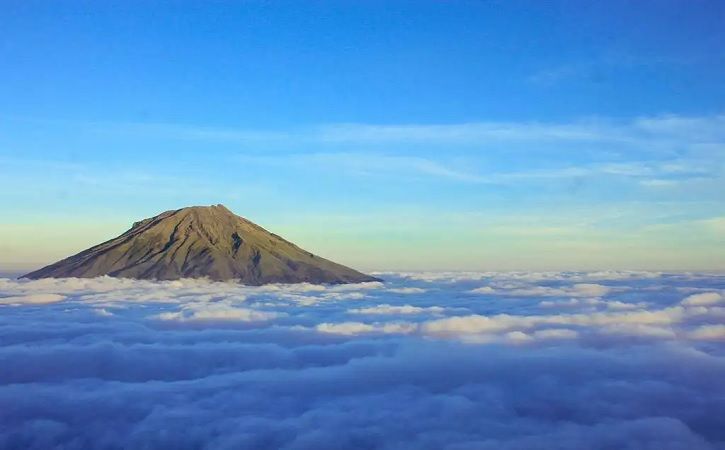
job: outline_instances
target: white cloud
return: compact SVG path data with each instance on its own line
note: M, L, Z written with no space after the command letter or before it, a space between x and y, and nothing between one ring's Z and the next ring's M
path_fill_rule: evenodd
M414 287L404 287L402 288L391 288L387 289L387 292L395 293L400 294L421 294L426 292L427 290L422 288Z
M425 307L418 307L406 304L407 305L398 305L398 306L386 304L380 304L372 307L349 309L348 312L354 314L369 314L373 315L377 314L381 315L410 314L422 314L427 313L436 314L440 314L444 312L445 308L439 306Z
M552 296L555 297L600 297L605 295L611 291L611 288L600 284L584 283L578 283L571 286L556 287L538 286L522 287L499 289L495 289L489 286L486 286L474 289L468 292L485 294L496 293L501 295L535 297L541 296L546 297Z
M626 322L622 323L614 323L608 324L599 330L603 333L616 335L649 337L661 339L672 339L676 338L677 334L671 327L654 325L632 322Z
M343 322L341 323L323 323L319 324L315 327L318 332L330 334L347 335L351 336L356 335L376 333L381 334L408 334L416 331L417 325L403 322L385 323L377 323L371 324L359 322Z
M576 284L572 287L570 295L586 297L600 297L606 295L610 291L609 287L597 284L585 283L579 283L581 284Z
M695 306L705 306L714 305L723 301L723 297L720 293L714 292L709 292L705 293L694 294L687 297L682 301L682 305Z
M114 315L113 313L104 308L99 308L94 310L97 315L104 317L109 317Z
M161 320L186 322L184 321L227 321L250 322L267 321L279 317L280 313L256 310L251 308L237 307L226 304L193 303L185 306L179 311L162 313L154 317Z
M367 297L364 292L330 292L322 295L322 299L327 300L361 300Z
M0 279L0 297L63 296L61 303L35 304L20 302L0 313L0 367L13 367L0 372L0 406L4 404L0 448L66 448L70 447L185 448L190 443L208 448L435 448L468 449L561 448L562 442L572 448L715 448L721 441L721 425L711 418L723 416L723 355L725 307L711 301L672 304L672 294L682 287L701 289L690 293L712 293L720 278L701 274L623 275L603 297L592 296L602 291L588 282L619 274L532 273L448 275L437 277L424 292L390 292L415 287L406 277L390 276L384 285L358 286L279 285L255 287L205 281L153 282L114 279L17 281ZM544 299L470 295L470 289L483 282L499 291L540 287L580 293Z
M543 329L532 332L526 332L518 330L505 332L500 334L493 333L475 334L461 336L460 340L465 343L478 344L512 344L516 345L533 344L539 344L548 342L559 343L576 339L580 336L577 331L569 329Z
M480 280L488 277L492 274L485 272L423 272L400 272L396 273L384 272L379 272L373 273L382 276L389 274L393 274L407 279L432 283L435 282L439 282L454 283L458 281L469 280Z
M514 332L509 332L504 335L505 339L510 342L517 344L527 343L533 340L531 336L523 332L519 331L512 331Z
M692 339L701 340L721 340L725 341L725 325L721 324L716 324L714 325L704 325L696 328L689 333L689 337Z
M35 304L41 304L54 303L62 301L67 297L63 295L48 293L38 293L36 294L32 294L12 296L0 297L0 304L12 305Z
M625 310L642 309L647 307L647 304L643 302L633 303L624 302L616 300L603 300L599 298L570 298L566 300L548 300L542 301L538 304L545 308L578 308L595 307L600 306L604 308L615 310Z
M538 326L559 325L572 325L582 327L597 328L615 327L633 325L643 325L652 326L677 324L690 317L709 313L709 309L687 309L677 306L655 310L640 310L621 312L599 312L584 314L523 315L500 314L491 316L473 315L437 319L424 322L421 327L424 333L435 336L454 336L472 334L489 334L517 330L534 328Z
M661 272L641 271L611 271L577 272L539 272L535 271L521 272L510 271L504 272L485 271L481 272L459 271L444 271L428 272L424 271L408 272L373 272L373 274L383 277L390 275L407 279L432 283L437 282L455 283L461 281L494 280L498 282L507 281L514 281L530 283L535 283L543 281L563 281L573 283L587 283L593 281L603 281L655 279L661 276Z
M385 285L381 282L374 281L372 282L368 282L352 284L341 284L337 285L325 286L327 290L334 292L361 291L382 289ZM286 285L289 286L295 286L293 285Z
M471 290L470 292L472 293L481 294L492 294L497 292L495 289L489 286L485 286L477 288Z
M434 335L482 334L490 334L520 328L530 328L539 323L543 323L542 318L538 318L533 316L514 316L506 314L495 315L491 317L480 315L472 315L439 319L425 322L422 326L423 333Z
M352 335L364 333L369 333L374 331L375 327L370 324L358 322L344 322L340 323L321 323L315 326L319 332L326 333L348 335Z
M578 333L574 330L568 329L545 329L536 331L533 335L535 339L574 339L578 337Z
M639 309L646 308L647 304L643 302L635 303L631 303L614 300L608 300L603 302L603 303L607 308L617 310Z

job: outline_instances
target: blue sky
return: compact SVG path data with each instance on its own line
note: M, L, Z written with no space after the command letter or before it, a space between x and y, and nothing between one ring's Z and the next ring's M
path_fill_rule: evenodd
M220 203L317 253L365 269L676 269L725 270L725 57L723 53L725 5L717 1L505 2L501 1L233 2L56 2L6 1L0 19L0 269L29 269L68 255L123 232L134 220L185 205Z

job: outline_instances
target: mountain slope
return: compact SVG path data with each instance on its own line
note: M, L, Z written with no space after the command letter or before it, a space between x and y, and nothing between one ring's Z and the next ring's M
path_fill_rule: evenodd
M206 277L215 280L234 280L251 285L271 283L353 283L378 280L377 279L310 253L253 223L234 214L222 205L205 207L190 207L166 212L133 224L132 228L120 236L24 276L26 278L95 277L104 275L127 278L167 280Z

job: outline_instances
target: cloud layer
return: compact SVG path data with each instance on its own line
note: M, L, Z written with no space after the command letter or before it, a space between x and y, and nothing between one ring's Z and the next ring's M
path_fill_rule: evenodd
M725 301L725 277L714 275L617 272L571 273L418 273L384 274L385 283L340 286L298 285L245 286L201 280L154 282L105 278L25 281L0 280L0 448L94 448L473 449L598 449L602 448L725 449Z

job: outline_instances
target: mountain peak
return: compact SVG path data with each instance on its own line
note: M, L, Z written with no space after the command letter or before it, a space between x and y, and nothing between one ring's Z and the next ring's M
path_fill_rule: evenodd
M179 211L184 210L209 211L219 211L228 213L234 215L227 207L222 204L216 204L214 205L209 205L191 206L180 208Z
M236 215L222 204L207 206L192 206L164 212L156 216L136 222L122 235L58 262L26 275L27 278L92 277L107 275L116 277L163 280L206 277L215 280L234 280L249 284L310 282L315 283L351 283L377 280L377 279L315 255L270 232L248 220Z
M173 213L193 213L209 215L218 214L236 216L233 212L220 203L215 205L201 206L192 206L184 207L176 210L166 211Z

